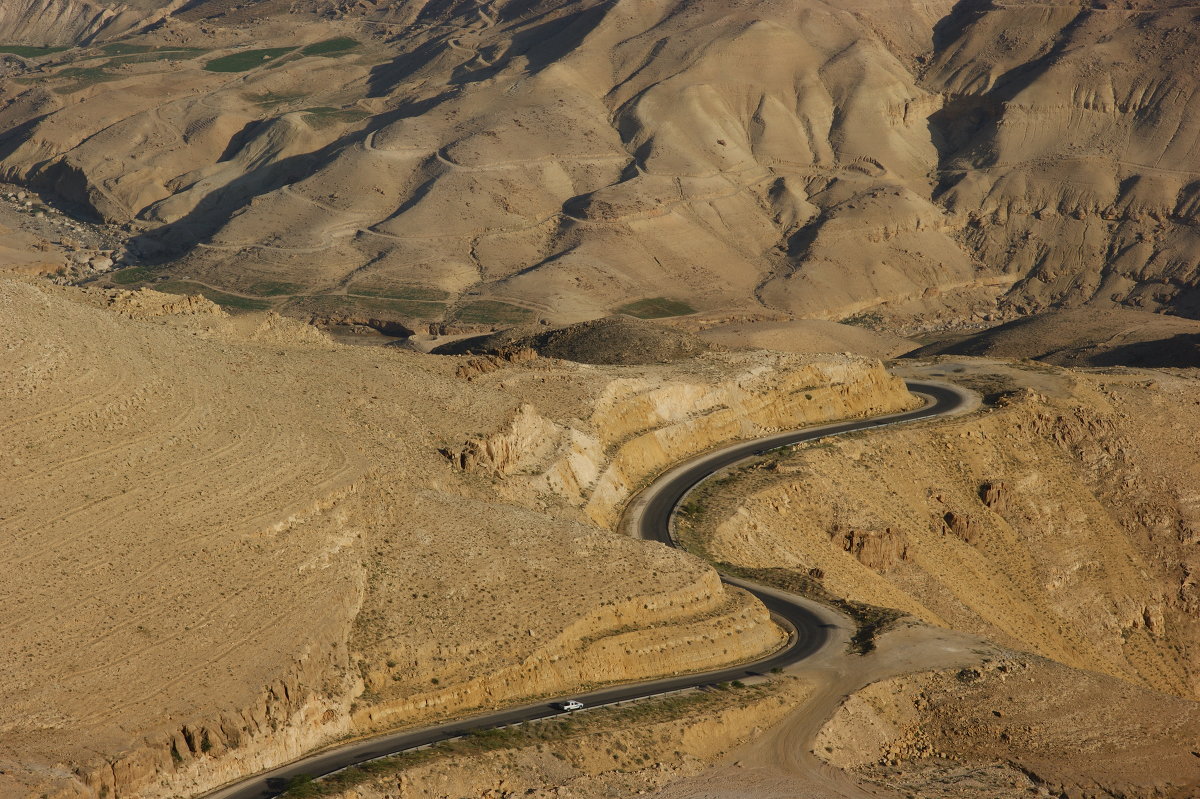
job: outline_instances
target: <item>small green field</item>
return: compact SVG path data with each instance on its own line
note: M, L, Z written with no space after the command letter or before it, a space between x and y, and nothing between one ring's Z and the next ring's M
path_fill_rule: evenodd
M127 285L144 281L152 280L157 274L154 270L148 267L141 266L122 269L111 274L108 278L118 285Z
M105 63L104 66L117 66L125 64L135 64L165 61L180 61L192 59L211 51L201 48L161 48L147 51L116 55Z
M119 76L109 73L102 67L70 67L56 72L53 77L72 81L67 84L55 88L56 92L62 94L71 93L92 85L117 79Z
M273 296L292 295L304 290L304 285L281 281L269 281L260 281L253 284L248 288L247 293L263 296Z
M446 292L436 288L421 286L405 286L382 288L373 288L353 286L347 288L348 294L356 296L429 302L441 302L447 300L450 295Z
M0 46L0 53L16 55L25 58L35 58L56 53L65 51L72 48L66 46L50 47L39 47L23 45L7 44Z
M231 73L247 71L271 62L286 54L293 52L296 47L283 47L279 48L266 48L243 51L220 57L209 61L205 64L204 69L212 72Z
M297 299L295 305L309 312L329 314L366 315L373 315L405 320L416 319L432 320L441 318L445 312L445 304L438 302L345 295L314 295Z
M695 313L695 309L686 302L662 297L656 297L639 300L619 307L617 312L643 319L652 319L679 316Z
M125 43L111 43L104 45L99 49L106 54L117 56L149 52L157 48L148 45L144 45Z
M187 281L173 280L154 285L155 289L163 292L186 295L199 294L227 309L248 311L269 309L273 305L269 301L252 299L229 294L198 284Z
M301 50L301 54L307 56L337 57L346 54L360 46L360 42L350 37L336 37L308 45Z
M535 316L534 312L524 308L506 303L490 300L480 300L462 305L454 314L454 319L459 322L471 324L486 324L493 325L518 324L529 321Z

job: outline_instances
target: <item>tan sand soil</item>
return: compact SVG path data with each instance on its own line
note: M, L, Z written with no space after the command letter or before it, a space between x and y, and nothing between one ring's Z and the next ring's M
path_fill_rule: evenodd
M1192 797L1200 783L1200 758L1194 753L1200 740L1200 717L1196 703L1146 690L1095 673L1070 669L1042 658L1011 656L987 659L978 666L882 681L855 695L843 705L817 741L817 751L829 761L902 794L963 799L1041 795L1064 796Z
M890 334L824 320L799 320L791 322L747 322L723 324L705 328L699 335L708 342L729 347L761 349L803 353L849 352L859 355L883 359L894 358L917 347L916 342Z
M722 354L670 367L590 367L543 359L511 364L470 380L459 371L470 360L338 345L309 326L275 316L228 317L207 300L146 292L96 292L8 280L0 282L4 384L3 535L10 569L0 596L7 647L0 701L0 794L68 796L173 796L192 793L287 759L338 736L600 683L728 663L777 646L781 634L743 594L722 589L711 570L683 554L613 535L589 520L614 514L632 481L673 459L747 431L905 404L909 397L873 363L847 358L830 362L764 353ZM523 440L513 420L530 419L556 436ZM448 456L469 441L498 442L466 460ZM825 395L789 380L821 378ZM570 473L570 485L547 479Z
M1034 359L1062 366L1114 366L1194 368L1200 365L1200 321L1127 309L1091 307L1085 309L1059 310L1017 320L953 342L925 347L909 354L913 358L941 355L967 355L1009 359Z

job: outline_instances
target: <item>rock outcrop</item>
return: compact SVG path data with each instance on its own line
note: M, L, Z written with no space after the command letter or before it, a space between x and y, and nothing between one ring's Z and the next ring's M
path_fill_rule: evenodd
M831 533L831 540L839 549L852 555L867 568L879 571L886 571L901 561L908 560L908 543L905 537L890 528L886 528L881 531L869 531L853 529L842 530L836 528Z
M802 356L757 352L712 354L690 364L681 364L669 378L622 378L607 384L587 418L551 424L529 407L523 408L504 431L474 439L444 452L459 468L496 475L525 474L524 481L538 490L552 493L583 509L589 519L604 526L614 526L629 497L666 466L730 440L758 436L833 419L901 410L917 403L899 379L888 374L877 361L831 356ZM715 381L707 377L714 366L727 376Z

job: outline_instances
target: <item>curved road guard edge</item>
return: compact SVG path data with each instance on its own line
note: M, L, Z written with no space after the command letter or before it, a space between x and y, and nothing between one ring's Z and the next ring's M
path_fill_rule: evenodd
M691 459L667 471L632 501L620 528L640 537L674 547L671 521L674 510L686 494L710 475L767 450L845 433L967 412L975 407L978 398L971 392L946 384L921 381L905 381L910 391L928 399L925 405L911 411L803 429L731 445ZM465 735L476 730L497 728L561 714L544 700L416 730L388 733L325 750L204 794L205 799L267 799L284 793L291 779L303 775L319 778L358 764ZM723 581L749 591L762 602L790 635L786 646L756 661L719 670L611 687L575 695L587 708L663 694L678 690L756 676L800 661L820 651L830 640L826 621L782 591L722 575Z

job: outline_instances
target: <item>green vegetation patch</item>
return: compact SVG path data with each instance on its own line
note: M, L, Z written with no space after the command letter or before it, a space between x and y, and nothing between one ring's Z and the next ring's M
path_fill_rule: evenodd
M169 293L189 295L194 294L200 294L215 303L227 309L240 310L265 310L273 307L271 302L264 300L258 300L230 294L198 284L187 281L176 280L164 282L155 286L157 290Z
M457 740L442 742L421 750L413 750L355 766L320 779L305 775L293 778L283 796L289 799L311 799L338 795L372 780L394 776L412 767L442 759L572 741L591 735L641 729L650 725L678 720L693 713L709 712L734 704L740 705L768 696L773 689L762 685L748 686L735 682L717 685L718 691L699 691L649 699L628 705L595 708L583 714L539 720L507 728L474 730ZM629 766L644 766L650 764L644 755L631 751L627 754ZM554 756L567 759L563 753L552 749Z
M53 46L42 47L22 45L0 45L0 53L15 55L26 58L37 58L43 56L65 51L72 48L68 46Z
M296 47L283 47L279 48L267 48L242 51L208 61L204 66L205 70L216 72L231 73L247 71L263 65L294 51Z
M326 125L340 122L345 123L359 122L372 116L369 112L357 108L345 109L339 109L331 107L311 107L302 110L309 116L308 122L316 127L322 127Z
M248 292L256 295L265 296L271 296L292 295L304 290L305 287L299 284L281 281L271 281L270 280L256 282L249 287Z
M292 103L305 98L308 95L301 93L280 93L268 91L263 93L247 93L243 95L247 101L263 107L272 107Z
M301 50L301 54L307 56L337 57L345 54L359 47L361 42L349 37L336 37L308 45Z
M323 314L367 315L395 319L440 319L447 308L443 303L345 295L313 295L297 299L296 304L306 311Z
M66 79L72 82L54 89L59 93L70 93L92 85L117 79L119 76L105 71L103 67L72 67L61 70L54 74L56 78Z
M502 302L490 300L482 300L464 304L455 312L454 317L458 322L476 324L518 324L528 321L534 317L534 312L528 309Z
M149 267L141 266L122 269L113 273L108 277L115 283L121 285L126 285L151 280L156 276L157 272Z
M155 49L153 46L127 43L112 43L104 45L99 49L106 54L117 56L149 52Z
M103 66L117 66L127 64L147 63L165 61L180 61L192 59L211 51L203 48L164 48L151 51L118 55L106 62Z
M685 315L695 313L695 309L686 302L662 297L656 297L639 300L622 306L617 309L618 312L639 318L646 319L662 318Z
M447 292L435 288L422 286L407 286L384 288L371 288L352 286L347 289L349 294L357 296L420 301L429 302L446 301L450 296Z

